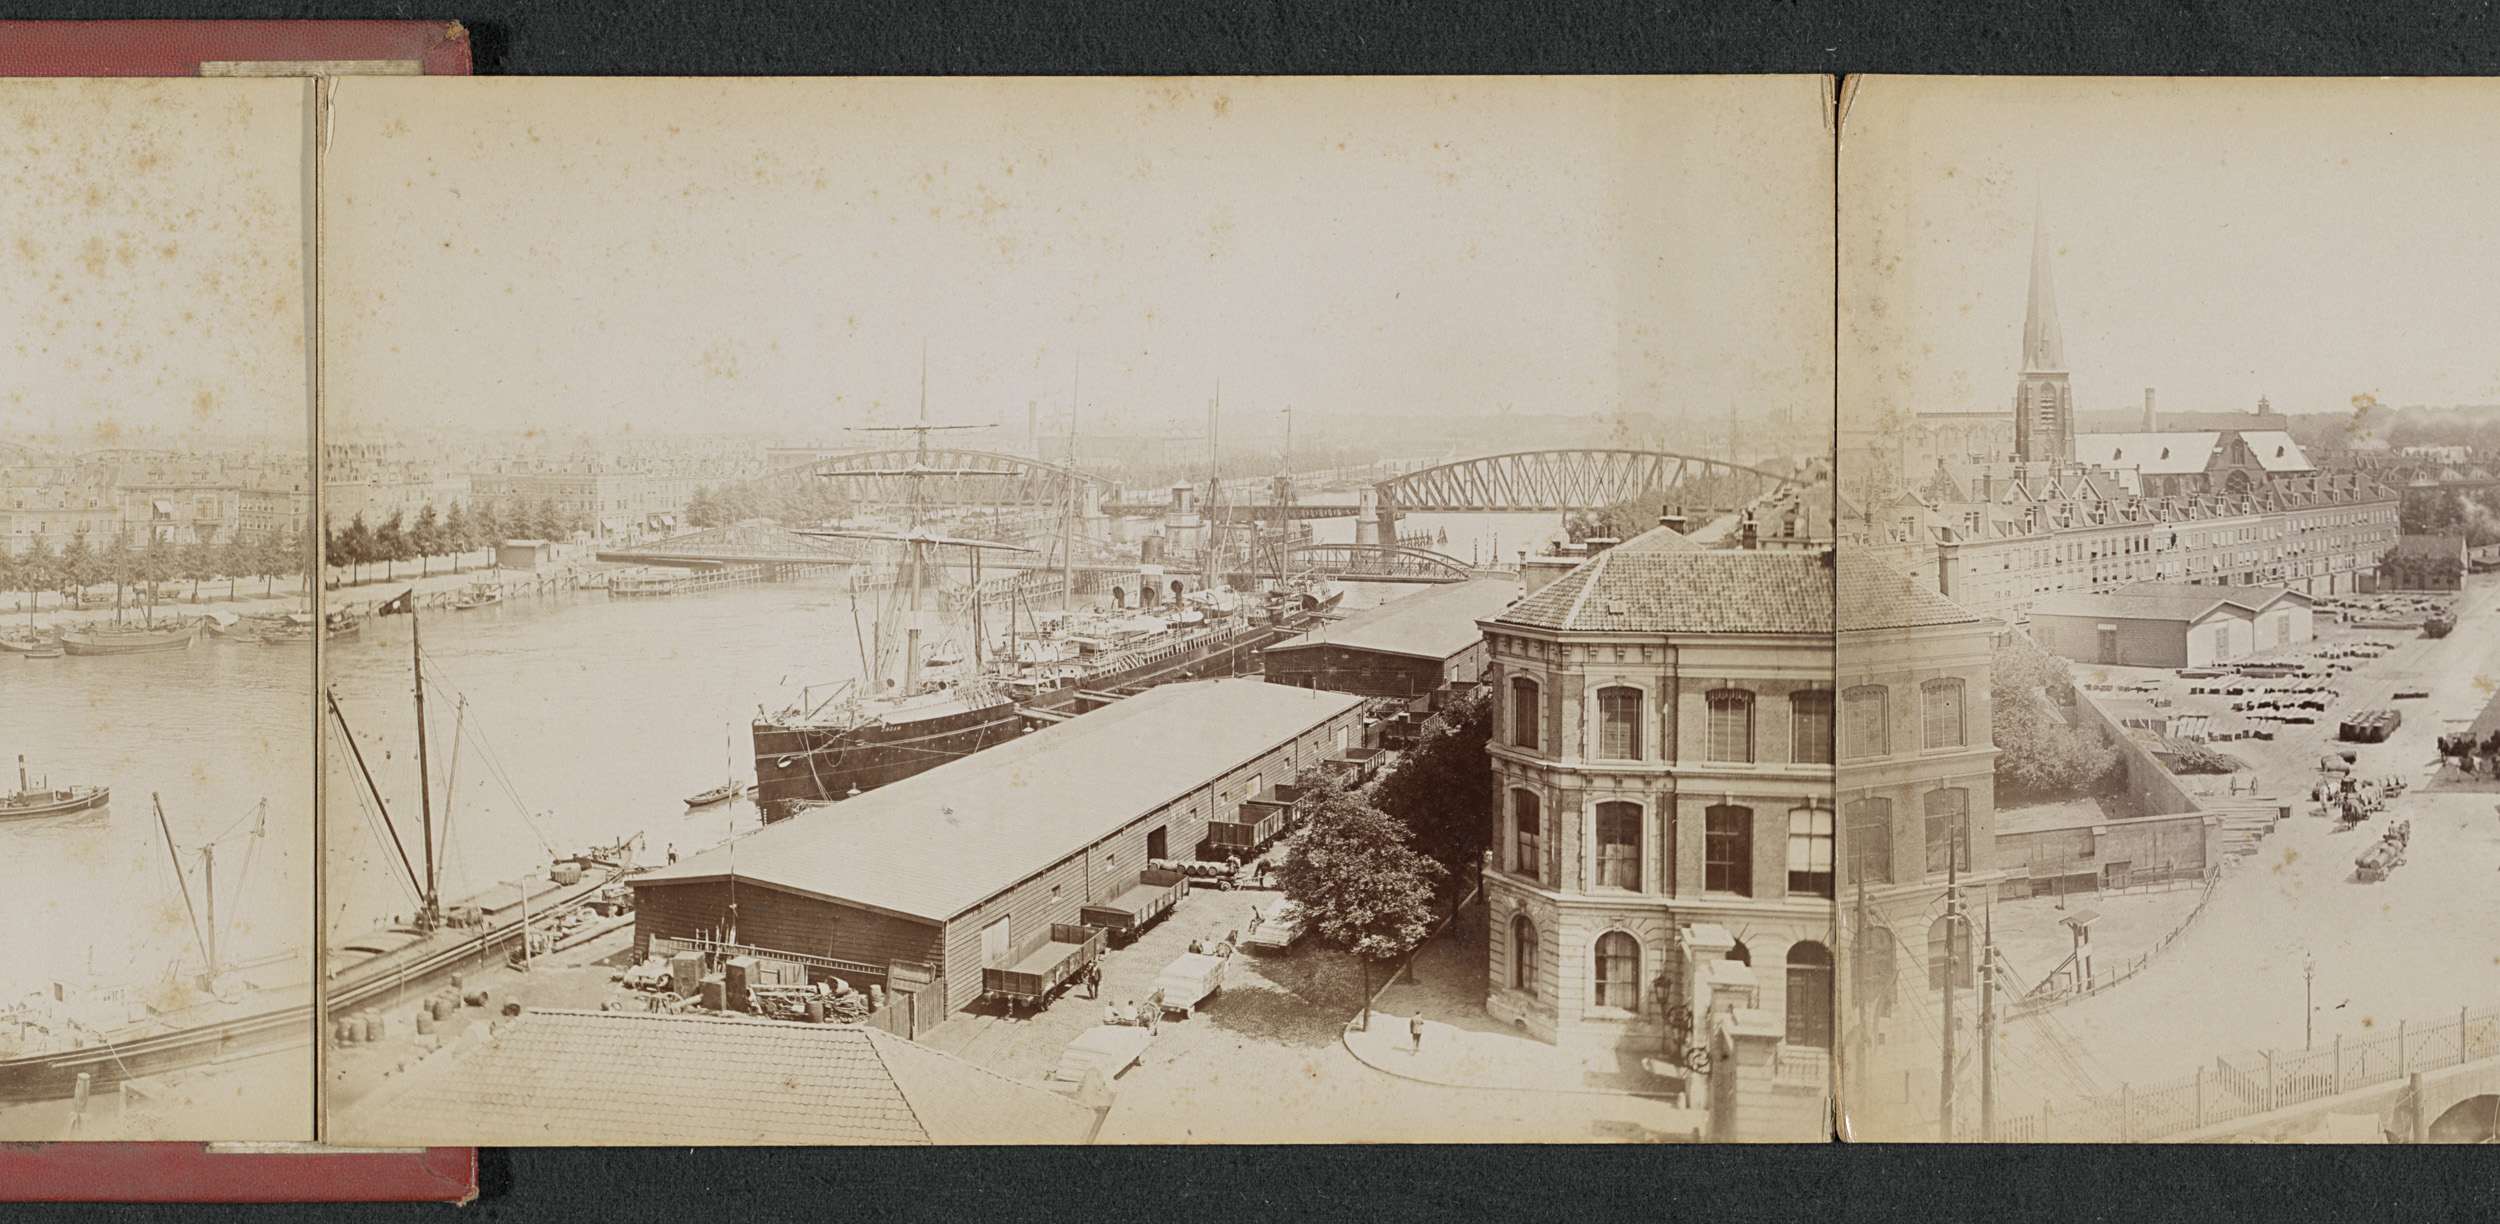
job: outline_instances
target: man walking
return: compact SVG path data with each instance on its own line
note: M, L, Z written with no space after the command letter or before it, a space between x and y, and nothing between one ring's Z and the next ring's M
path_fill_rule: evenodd
M1410 1053L1420 1053L1420 1040L1424 1025L1420 1010L1411 1016L1409 1025L1410 1039Z
M1085 973L1085 980L1089 994L1089 999L1098 999L1101 980L1101 973L1099 962L1088 963Z

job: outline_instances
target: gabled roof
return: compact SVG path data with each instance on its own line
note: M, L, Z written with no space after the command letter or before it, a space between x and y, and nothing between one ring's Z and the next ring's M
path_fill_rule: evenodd
M1269 654L1316 646L1333 646L1444 661L1483 640L1479 620L1499 613L1517 597L1521 584L1512 578L1487 578L1437 586L1360 612L1266 648Z
M669 866L631 877L634 887L735 878L932 922L944 922L1053 864L1082 851L1120 827L1366 701L1365 697L1238 679L1167 684L836 804L812 808Z
M403 1087L360 1104L359 1135L379 1142L513 1145L932 1144L1083 1143L1092 1133L1092 1112L1046 1089L1023 1083L866 1025L816 1024L662 1013L535 1010L404 1072Z
M1635 549L1628 543L1596 556L1486 623L1575 632L1829 634L1833 625L1833 574L1829 551L1742 550L1678 551Z
M1836 562L1837 592L1836 625L1841 632L1985 623L1982 618L1880 561L1851 550L1842 552Z
M2310 597L2282 586L2213 586L2185 583L2141 582L2103 593L2075 592L2052 595L2033 604L2030 615L2042 615L2186 621L2191 623L2204 619L2217 608L2230 607L2254 615L2288 598L2306 604Z
M2296 440L2287 431L2271 430L2241 431L2241 438L2258 464L2269 473L2297 473L2314 471L2315 467Z
M2111 468L2134 468L2148 475L2177 475L2201 473L2208 470L2222 434L2215 431L2077 434L2075 438L2076 461Z

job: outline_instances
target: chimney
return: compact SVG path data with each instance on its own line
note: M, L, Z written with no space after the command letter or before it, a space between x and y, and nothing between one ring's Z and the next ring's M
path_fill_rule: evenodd
M1753 511L1749 508L1744 512L1740 527L1740 547L1748 551L1758 547L1758 529Z
M1679 535L1686 534L1686 529L1689 521L1679 508L1662 511L1659 520L1659 526L1669 529Z
M1586 538L1583 542L1588 556L1595 556L1608 550L1620 542L1618 538L1610 536L1594 536Z
M2155 406L2155 388L2147 387L2144 391L2144 401L2142 427L2145 432L2158 432L2159 429Z
M1938 593L1949 598L1955 595L1959 582L1962 563L1959 544L1945 540L1937 545L1937 579Z

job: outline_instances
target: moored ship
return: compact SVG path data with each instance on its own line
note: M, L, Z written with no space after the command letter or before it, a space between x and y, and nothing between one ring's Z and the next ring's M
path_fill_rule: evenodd
M100 807L109 802L110 788L83 784L54 789L47 783L40 788L29 783L25 756L18 756L19 786L16 792L0 797L0 820L26 819L71 813Z
M60 632L59 642L67 654L74 656L98 656L188 650L199 635L200 623L193 622L174 627L155 628L92 626Z

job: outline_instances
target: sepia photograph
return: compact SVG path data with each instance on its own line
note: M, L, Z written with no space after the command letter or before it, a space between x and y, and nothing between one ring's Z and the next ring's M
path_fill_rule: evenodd
M0 1071L0 1140L310 1140L313 1136L314 773L311 404L308 358L308 86L286 81L94 82L0 81L0 216L7 217L0 317L10 348L0 363L0 759Z
M1831 1134L1834 1045L1832 97L1815 78L337 82L323 155L322 732L327 1138L350 1144L816 1144L1820 1140Z
M2500 735L2500 586L2500 367L2491 356L2493 236L2479 220L2500 179L2486 82L1867 79L1843 96L1840 147L1838 665L1843 1136L1874 1141L2489 1143L2500 1137Z

